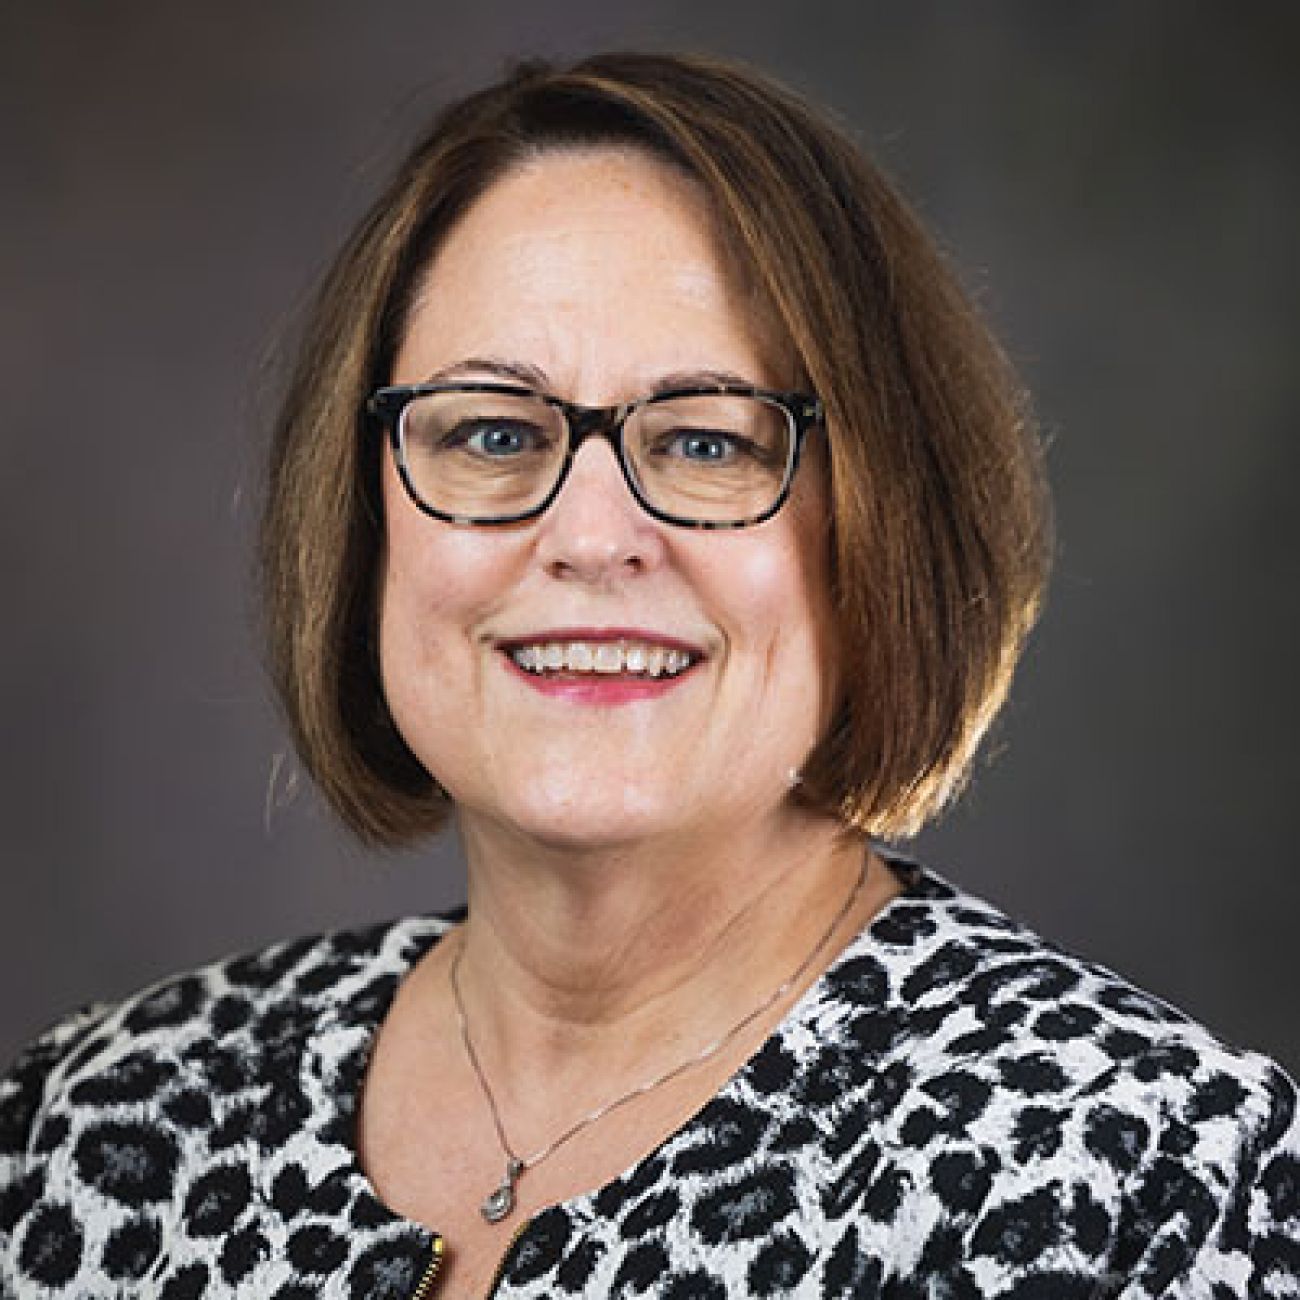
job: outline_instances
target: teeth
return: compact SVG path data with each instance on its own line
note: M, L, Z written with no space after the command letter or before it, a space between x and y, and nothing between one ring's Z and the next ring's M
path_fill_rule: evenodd
M693 660L688 652L652 644L632 642L551 642L517 646L510 650L511 659L521 668L533 673L562 671L611 675L623 673L653 677L675 676L690 666Z
M596 648L594 658L594 669L600 673L617 673L623 670L625 656L622 647L607 643L601 643Z

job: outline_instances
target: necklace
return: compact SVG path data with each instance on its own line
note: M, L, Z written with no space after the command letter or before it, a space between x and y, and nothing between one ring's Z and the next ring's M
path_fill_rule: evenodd
M612 1112L645 1095L716 1056L744 1030L780 1000L801 980L848 914L864 885L867 871L865 864L853 887L828 926L793 972L755 1007L693 1055L582 1116L544 1146L527 1156L518 1155L507 1137L497 1102L471 1038L458 975L464 951L464 942L458 945L449 971L462 1043L468 1060L486 1102L505 1162L503 1181L482 1201L480 1212L487 1223L498 1224L512 1213L516 1204L516 1186L524 1173L543 1162L571 1139Z

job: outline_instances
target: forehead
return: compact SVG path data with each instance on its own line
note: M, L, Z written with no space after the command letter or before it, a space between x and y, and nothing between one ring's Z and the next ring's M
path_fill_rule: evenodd
M769 318L722 233L702 184L669 163L642 148L601 146L547 151L530 157L491 185L448 231L417 282L394 377L406 382L461 359L455 355L486 355L507 348L545 369L565 359L581 371L600 353L612 362L620 349L640 354L647 370L701 367L761 369L754 379L779 383L788 369Z
M671 239L696 247L735 275L734 259L727 254L703 184L650 150L627 146L577 146L541 149L524 157L491 182L446 232L424 272L428 275L442 262L503 239L509 240L528 235L589 235L610 232L621 238L635 230L643 246L646 236L659 242Z

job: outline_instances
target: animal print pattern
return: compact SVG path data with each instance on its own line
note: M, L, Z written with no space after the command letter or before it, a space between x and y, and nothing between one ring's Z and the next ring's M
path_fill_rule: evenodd
M897 1300L1300 1297L1300 1138L1294 1085L1268 1060L1223 1046L1179 1013L1103 970L1057 951L982 902L917 869L908 886L845 950L744 1067L679 1131L613 1183L537 1214L507 1248L493 1296L514 1300L653 1296L671 1300L783 1297ZM0 1294L6 1297L108 1297L408 1300L429 1270L439 1240L380 1204L354 1155L356 1103L371 1041L402 977L453 922L418 918L286 944L167 980L118 1005L95 1007L65 1021L31 1047L0 1086Z

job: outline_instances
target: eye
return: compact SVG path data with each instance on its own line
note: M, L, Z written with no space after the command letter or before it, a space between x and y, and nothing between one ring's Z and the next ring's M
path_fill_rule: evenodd
M509 459L544 452L550 443L545 429L525 420L480 418L463 420L446 433L442 441L444 447L450 450L463 450L486 459Z
M738 469L744 466L767 466L773 463L773 452L760 443L742 433L712 428L679 427L658 433L647 450L656 460L680 463L682 467L694 470L725 469Z
M702 462L725 462L740 454L739 441L735 436L715 431L701 430L683 430L675 435L670 446L670 453L691 461Z
M683 460L695 467L724 466L753 453L755 449L751 441L742 435L709 428L676 428L663 430L655 437L649 450L655 457Z

